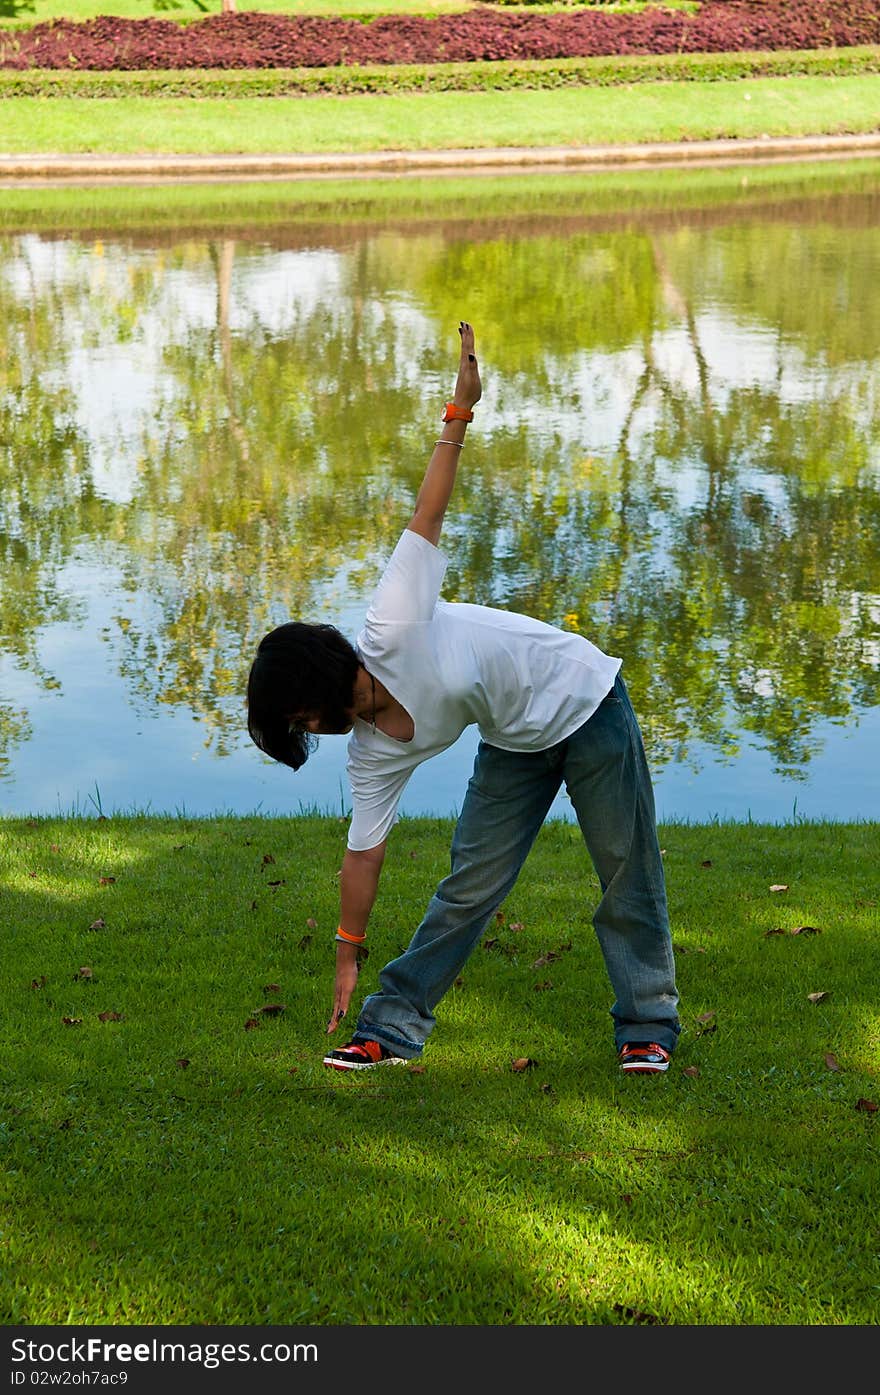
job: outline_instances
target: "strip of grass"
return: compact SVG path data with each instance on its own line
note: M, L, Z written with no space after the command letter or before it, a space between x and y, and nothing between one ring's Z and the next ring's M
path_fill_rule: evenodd
M716 54L633 55L576 59L399 65L356 65L321 68L238 70L110 71L0 70L0 98L27 96L52 97L87 96L97 98L136 96L229 98L420 91L496 91L590 86L615 87L654 82L733 81L741 78L803 76L841 77L880 72L880 45L844 49Z
M406 94L346 97L207 99L107 98L97 109L93 99L73 98L56 101L24 97L4 102L0 148L5 153L177 153L182 154L317 153L580 145L875 132L880 108L880 75L851 77L797 77L753 80L746 83L656 83L623 91L615 102L601 89Z
M878 1126L880 923L876 824L668 825L662 829L684 1030L669 1076L622 1078L614 1065L607 980L589 919L599 892L574 825L547 823L516 887L445 1001L421 1068L397 1067L352 1078L321 1066L332 988L336 879L347 824L333 817L178 819L134 817L0 820L5 932L0 1109L4 1151L4 1324L624 1324L634 1312L663 1324L874 1325L880 1288ZM394 833L360 986L370 992L381 964L407 942L448 859L449 821L405 818Z

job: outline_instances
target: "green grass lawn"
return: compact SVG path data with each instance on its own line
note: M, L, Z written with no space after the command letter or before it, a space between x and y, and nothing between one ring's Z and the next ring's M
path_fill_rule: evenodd
M119 817L0 819L5 947L2 964L3 1324L617 1325L641 1320L676 1325L875 1324L880 1296L878 1125L880 922L876 824L666 826L662 830L684 1031L667 1077L620 1077L613 1055L609 987L589 919L598 891L575 827L548 822L518 883L445 1001L422 1063L352 1077L321 1066L332 994L337 876L348 824L334 817L199 819ZM448 862L449 821L404 818L395 832L372 924L361 990L372 991L380 965L406 944Z
M411 94L339 97L334 96L225 99L157 98L15 98L1 103L0 150L4 153L274 153L318 153L469 148L559 146L700 139L871 132L880 129L880 74L851 77L793 77L722 83L661 83L616 90L613 99L602 89Z

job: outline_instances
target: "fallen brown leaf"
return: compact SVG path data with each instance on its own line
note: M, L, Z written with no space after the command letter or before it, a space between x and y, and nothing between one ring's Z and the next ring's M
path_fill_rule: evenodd
M642 1324L655 1325L661 1324L662 1320L655 1315L633 1308L618 1304L614 1304L613 1307L615 1312L633 1322Z
M789 889L789 884L773 884L768 888L772 892L783 892Z
M425 1073L426 1068L424 1064L419 1063L409 1066L407 1073L412 1074L420 1074Z
M280 985L272 983L263 985L263 991L267 993L278 994L281 990Z
M555 961L560 958L560 954L551 950L540 956L537 960L533 962L532 968L542 967L547 964Z
M298 943L298 949L302 951L306 950L312 943L312 934L306 934L301 937Z
M80 1017L72 1017L64 1016L61 1020L65 1026L73 1026L80 1025L83 1019Z
M841 1067L835 1055L830 1052L826 1052L824 1058L824 1062L828 1071L839 1071Z
M185 1069L189 1066L190 1062L190 1058L179 1058L176 1060L176 1064L180 1069Z
M275 859L273 855L267 853L263 855L262 860L262 866L270 865L275 863Z
M785 935L787 931L782 927L775 927L764 932L763 933L763 937L767 937L777 935Z
M872 1113L878 1111L878 1105L875 1101L860 1097L857 1101L855 1105L856 1110Z
M97 930L105 928L106 921L103 918L99 917L88 926L89 930Z
M37 979L33 979L30 985L31 989L39 989L45 986L48 980L45 974L43 974Z
M106 876L101 876L99 879L99 885L110 885L116 883L116 877L111 875Z
M484 950L491 950L499 944L499 940L498 937L491 937L484 940L483 945Z
M308 917L306 923L308 929L313 930L317 929L317 921L312 917Z
M716 1010L709 1010L699 1014L696 1018L697 1022L705 1023L710 1021L716 1017Z
M77 972L74 976L74 980L90 980L94 977L92 968L84 966L79 968Z
M544 980L533 985L533 991L545 991L553 989L552 981L548 980Z
M123 1020L123 1015L115 1010L107 1010L98 1014L99 1020L103 1022L112 1021L119 1021Z
M702 861L700 865L704 868L708 868L713 865L712 860L708 859Z
M514 1072L519 1073L523 1072L537 1065L537 1061L532 1058L524 1057L514 1059L512 1063L511 1068Z
M286 1011L286 1005L279 1003L272 1003L259 1008L259 1012L268 1016L276 1016Z
M815 1005L830 997L830 991L819 991L807 995L809 1001Z
M260 1025L257 1017L249 1017L244 1024L244 1030L252 1030Z
M511 932L516 933L521 932L524 928L524 923L520 922L509 922L508 928Z
M820 928L818 927L807 925L801 925L790 930L789 934L793 936L817 934L821 933Z
M541 1084L540 1088L540 1092L547 1094L553 1093L552 1086L546 1082Z
M504 923L505 917L503 911L499 910L495 914L495 919L496 923L500 925Z
M698 1066L691 1065L683 1068L682 1073L687 1076L695 1078L699 1076L700 1072Z

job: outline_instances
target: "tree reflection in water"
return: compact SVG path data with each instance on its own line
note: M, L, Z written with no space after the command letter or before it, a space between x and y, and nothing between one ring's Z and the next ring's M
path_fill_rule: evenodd
M623 655L654 766L694 761L696 746L732 762L748 741L767 748L780 775L804 775L831 722L847 722L880 699L880 503L877 399L880 358L880 176L873 164L848 181L821 169L744 201L740 180L713 196L595 204L588 183L565 181L536 210L521 177L484 217L469 218L460 189L453 220L407 214L403 191L393 214L318 222L295 203L254 237L246 213L214 229L70 234L8 229L0 242L0 653L63 701L65 676L41 662L39 640L48 623L83 624L83 602L64 580L75 561L99 568L116 600L107 651L133 702L149 713L170 705L200 719L210 751L222 757L245 742L241 695L258 637L288 615L342 622L368 592L408 512L447 388L455 326L464 313L476 325L486 390L461 473L448 538L447 595L521 609L588 634L610 652ZM0 697L0 777L30 734L28 712Z

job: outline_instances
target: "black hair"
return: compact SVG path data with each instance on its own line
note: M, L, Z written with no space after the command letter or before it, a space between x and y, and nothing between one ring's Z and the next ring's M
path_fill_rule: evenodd
M317 744L317 737L302 727L291 725L290 715L300 713L318 716L329 729L345 730L350 723L348 711L353 704L354 688L360 660L352 644L332 625L289 622L269 632L260 643L249 674L247 693L248 731L255 744L272 758L297 770L301 767Z

